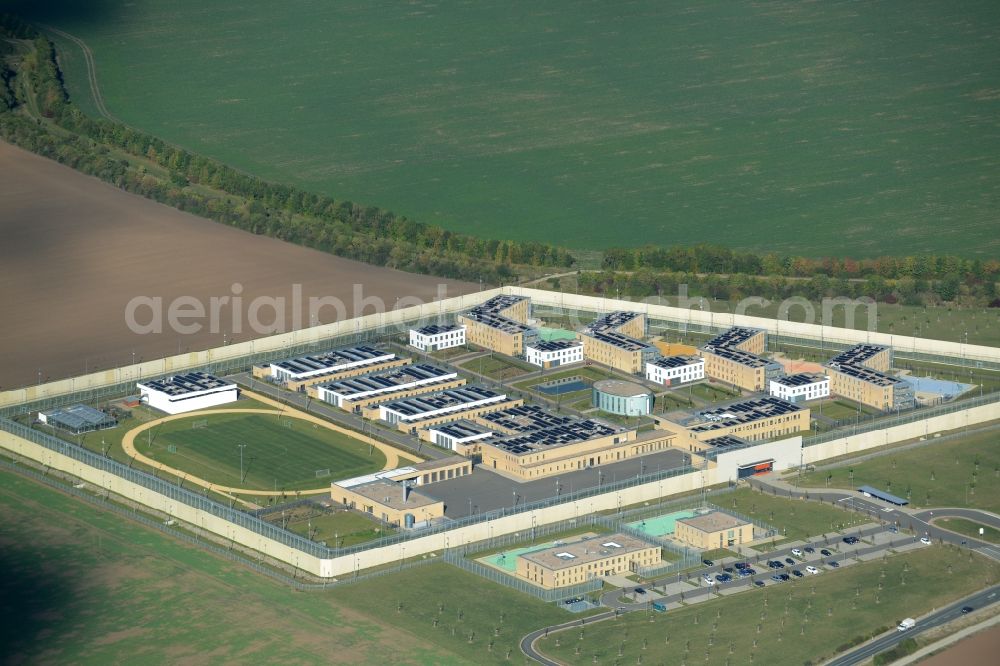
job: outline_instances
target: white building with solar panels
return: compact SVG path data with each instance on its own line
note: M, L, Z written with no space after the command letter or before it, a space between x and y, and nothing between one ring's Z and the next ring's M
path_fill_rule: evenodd
M646 364L645 376L647 380L663 385L669 386L697 381L705 378L705 360L698 355L676 355L674 356L660 357Z
M527 362L547 369L574 363L584 362L583 343L578 340L564 340L534 342L526 346L525 351Z
M770 381L769 393L773 396L795 403L830 397L830 380L827 376L816 373L800 373L792 375L783 376Z
M458 378L457 372L448 370L427 364L418 364L389 370L318 385L316 389L317 397L325 402L344 408L344 402L348 400L356 400L383 395L388 396L421 386L435 384Z
M299 381L318 375L330 374L364 366L390 361L396 358L395 354L368 346L360 346L330 351L325 353L292 358L270 364L272 377L276 382Z
M173 376L166 379L136 384L142 399L151 407L170 414L178 414L217 406L237 401L240 393L236 384L203 372L194 372Z
M464 345L466 341L466 327L458 324L448 324L446 325L431 325L409 331L409 345L424 352L430 352Z

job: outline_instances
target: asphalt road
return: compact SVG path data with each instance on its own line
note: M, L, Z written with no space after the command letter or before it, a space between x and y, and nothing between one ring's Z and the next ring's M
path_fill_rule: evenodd
M968 606L977 609L997 603L1000 599L1000 584L979 592L944 608L918 619L915 627L903 632L893 629L875 640L837 658L827 663L827 666L850 666L864 662L879 653L888 650L904 639L914 637L923 632L950 622L962 616L961 607Z

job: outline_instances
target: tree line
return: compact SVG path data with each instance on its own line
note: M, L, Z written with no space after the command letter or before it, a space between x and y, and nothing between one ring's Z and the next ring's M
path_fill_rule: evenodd
M126 125L88 117L72 103L64 87L53 44L24 23L7 16L0 24L9 35L31 40L31 48L14 68L4 67L0 74L0 134L5 140L95 176L125 190L225 224L372 264L439 276L496 283L513 280L517 266L569 268L576 260L566 249L543 243L477 238L413 220L378 207L362 205L266 181L200 155L196 155ZM149 161L158 168L145 168L135 160L115 158L115 150ZM29 116L28 110L35 110L65 132Z
M646 269L689 273L744 274L754 276L815 277L854 279L876 276L888 280L911 279L918 280L944 280L953 276L961 282L973 283L995 281L1000 277L1000 260L967 259L950 255L929 255L898 257L885 256L868 259L834 258L812 258L771 254L760 255L708 244L700 244L686 247L667 247L647 246L635 248L612 248L604 251L603 268L611 270L629 270Z

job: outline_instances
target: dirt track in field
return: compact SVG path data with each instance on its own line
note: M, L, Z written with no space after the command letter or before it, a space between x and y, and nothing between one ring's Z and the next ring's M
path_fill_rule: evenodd
M253 298L286 298L283 331L310 326L309 297L335 297L343 303L347 317L375 312L374 297L391 309L400 297L409 299L400 306L435 300L441 287L448 297L477 290L477 285L375 267L221 225L124 192L49 160L0 142L0 311L0 391L42 381L128 364L137 361L243 341L269 334L250 330L248 309ZM212 297L233 297L236 282L243 286L239 332L233 325L231 305L222 304L217 331L213 333L207 316L199 332L180 334L166 327L168 305L179 296L192 296L205 306L207 315ZM162 297L164 333L136 334L125 322L126 305L136 296ZM302 315L296 323L291 303L296 284L301 285ZM340 318L333 306L320 309L317 322L328 323ZM273 309L262 307L259 318L264 325L273 322ZM150 309L139 309L137 319L147 323ZM353 285L361 285L360 298Z

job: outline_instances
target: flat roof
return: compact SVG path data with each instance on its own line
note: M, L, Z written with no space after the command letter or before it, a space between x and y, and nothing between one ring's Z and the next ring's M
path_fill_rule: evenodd
M881 387L886 387L906 383L899 379L866 366L842 364L832 362L827 365L830 369L871 384Z
M161 392L169 396L173 397L230 386L235 387L234 383L204 372L193 372L175 375L166 379L137 383L138 386Z
M448 467L462 463L471 463L470 459L464 456L458 455L453 455L442 458L430 460L414 464L410 466L413 470L422 471L431 470Z
M401 399L384 403L382 407L406 416L414 416L425 413L491 398L501 398L505 396L489 389L476 386L463 386L421 396Z
M438 324L430 325L415 329L416 333L427 336L431 336L454 331L464 328L459 324L453 323L451 324Z
M770 365L781 365L776 362L769 360L757 355L735 348L706 345L703 349L703 353L710 353L730 361L752 368L758 368Z
M830 363L857 365L855 364L862 364L866 361L884 351L890 348L887 346L874 344L860 343L838 354L830 359Z
M475 309L458 316L463 317L469 320L498 330L507 334L525 333L535 330L525 324L494 313L489 311Z
M270 364L294 375L310 373L320 370L330 370L342 366L384 357L396 357L392 352L384 351L367 345L358 346L332 350L318 354L295 357L272 363Z
M544 450L549 450L568 445L625 432L623 428L617 428L595 419L578 419L563 424L527 431L522 433L485 439L482 443L489 445L516 456L528 455Z
M497 313L523 301L529 300L526 296L508 295L498 295L493 297L473 309L488 312Z
M627 351L650 351L658 353L655 347L644 342L617 332L608 330L604 331L594 331L586 328L581 334L596 340L618 347Z
M565 569L602 560L611 557L615 557L640 551L646 549L659 547L621 532L609 535L599 535L578 541L520 555L521 558L551 570Z
M696 355L675 355L671 356L660 357L650 362L653 365L664 368L673 368L696 364L700 363L704 363L704 359Z
M630 311L616 311L607 314L597 319L587 327L593 331L613 331L641 316L642 313Z
M908 500L878 489L868 485L864 485L858 488L858 492L867 493L875 497L889 502L901 506L909 504Z
M621 397L632 397L651 394L651 391L644 386L637 383L615 379L604 379L596 381L593 385L593 388L604 393Z
M53 422L66 429L79 430L85 428L95 429L115 425L118 421L104 412L87 405L77 404L41 412L49 422Z
M488 423L492 426L502 430L509 434L528 432L570 423L577 419L573 417L550 412L537 405L526 405L511 407L477 416L477 418Z
M414 364L321 384L322 388L346 397L373 392L388 392L398 386L421 382L426 383L456 375L454 371L442 368L429 364Z
M716 532L722 530L732 529L746 525L751 524L748 520L741 519L724 512L714 511L709 513L687 518L679 518L676 522L684 524L704 532Z
M722 347L734 347L745 342L761 332L764 332L764 329L737 326L731 328L716 336L707 342L705 346Z
M477 438L484 435L490 435L494 432L474 422L466 419L460 419L452 422L428 426L428 430L439 432L457 440L462 440L470 438Z
M708 410L698 411L695 416L702 421L690 427L693 431L704 432L796 412L803 411L802 407L773 396L765 396L758 398L736 402L726 406Z
M405 485L382 478L349 487L351 491L384 506L398 510L423 507L438 503L441 501L430 497L411 487L407 495Z
M546 352L557 351L570 348L582 346L582 342L575 339L556 339L558 340L543 341L532 343L528 348Z
M817 373L797 373L797 374L781 376L772 380L777 383L788 386L803 386L829 380L827 376Z

